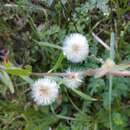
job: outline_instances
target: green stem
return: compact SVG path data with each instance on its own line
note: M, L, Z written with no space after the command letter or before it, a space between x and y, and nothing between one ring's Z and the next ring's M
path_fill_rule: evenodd
M113 130L112 125L112 104L111 106L112 102L111 104L112 100L112 86L113 82L112 84L113 77L110 73L109 78L109 118L110 130ZM115 37L115 33L113 32L111 32L111 36L110 47L110 57L113 61L115 57L115 43L116 45Z
M77 120L71 117L60 115L55 113L53 106L52 106L50 107L53 114L55 116L58 118L66 120L74 120L72 121Z
M112 128L112 110L111 106L112 96L112 75L109 75L109 118L110 130L114 130Z
M79 113L84 114L84 112L82 112L72 100L68 94L67 89L65 87L65 91L68 98L73 106Z
M96 121L94 125L94 130L98 130L98 125Z

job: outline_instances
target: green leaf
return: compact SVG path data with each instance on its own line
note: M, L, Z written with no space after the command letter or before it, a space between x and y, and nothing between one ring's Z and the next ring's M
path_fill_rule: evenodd
M54 0L47 0L48 5L51 6Z
M27 65L23 67L27 70L30 70L32 73L32 66L31 65Z
M5 69L6 72L13 75L20 76L27 76L31 74L31 71L27 69L17 68L13 68L9 69Z
M21 78L31 85L32 84L35 82L29 77L27 76L20 76Z
M61 2L64 6L67 2L67 0L61 0Z
M126 120L125 116L124 116L119 113L113 113L112 117L113 115L113 120L114 124L118 126L122 126L122 127L126 125L127 124L127 120Z
M64 58L64 56L62 52L58 58L57 62L56 63L50 71L56 70L61 64Z
M71 90L81 97L86 100L93 101L97 101L97 99L95 98L93 98L90 96L81 92L81 91L75 89L71 89Z
M46 42L41 42L34 40L33 39L34 42L41 46L46 46L52 48L58 49L62 49L60 46Z
M7 62L9 63L4 64L6 68L8 68L12 67L12 63L11 62Z
M9 87L11 93L14 93L14 87L12 82L8 74L4 71L2 72L0 73L2 73L1 77L1 81L8 87Z

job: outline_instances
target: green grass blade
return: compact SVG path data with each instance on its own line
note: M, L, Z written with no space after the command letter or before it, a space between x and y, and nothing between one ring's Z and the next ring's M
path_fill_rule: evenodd
M80 91L76 89L71 89L72 91L82 98L88 101L88 100L91 101L97 101L97 99L96 98L92 98L92 97L88 95L83 93Z
M32 85L34 82L30 77L26 76L20 76L21 78L29 84Z
M62 52L58 58L58 59L56 63L50 71L52 72L53 71L57 70L59 66L60 66L64 58L64 56Z
M46 42L41 42L34 40L33 39L34 42L41 46L47 46L48 47L57 49L61 50L62 48L60 46Z
M14 86L12 81L10 77L7 72L3 71L0 73L2 74L1 77L1 81L8 87L9 87L11 93L14 93Z

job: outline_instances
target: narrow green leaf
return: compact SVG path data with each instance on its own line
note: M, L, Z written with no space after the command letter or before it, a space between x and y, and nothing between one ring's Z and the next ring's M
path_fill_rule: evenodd
M48 5L51 6L54 0L47 0Z
M14 93L14 87L12 82L8 74L4 71L0 73L2 73L1 77L2 75L1 80L7 87L9 87L11 93Z
M71 89L71 90L81 97L86 100L93 101L97 101L97 99L93 98L90 96L81 92L81 91L75 89Z
M61 64L64 58L64 56L62 52L58 58L58 59L56 63L50 71L53 71L57 69Z
M30 78L31 77L26 76L20 76L21 78L31 85L35 82Z
M32 71L32 66L31 65L28 65L24 66L25 69L30 71L31 73Z
M34 40L33 39L34 42L41 46L46 46L51 48L60 49L61 51L62 48L60 46L46 42L41 42Z
M64 6L67 2L67 0L61 0L61 2Z
M37 28L34 22L32 17L30 16L28 16L28 23L29 23L35 37L35 38L40 39L39 32L38 34Z
M31 74L31 71L27 69L15 68L11 68L9 69L5 69L6 72L13 75L20 76L27 76Z

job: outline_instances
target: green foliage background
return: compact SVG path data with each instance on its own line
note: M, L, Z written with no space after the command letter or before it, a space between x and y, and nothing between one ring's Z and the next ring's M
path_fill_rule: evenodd
M27 68L31 70L31 66L33 72L46 72L52 69L55 72L64 72L69 67L77 67L83 69L100 67L101 65L100 60L106 60L109 56L109 52L94 39L91 33L94 32L106 43L110 43L111 32L113 31L115 34L117 42L115 52L115 60L116 64L129 62L130 56L130 46L129 42L130 38L129 36L130 32L130 23L129 19L125 17L127 12L129 11L130 5L128 5L128 0L54 0L0 0L0 48L5 47L9 52L9 60L14 66ZM0 78L0 129L3 130L110 130L109 117L109 81L110 77L106 76L102 78L86 77L84 83L79 90L82 92L98 99L98 101L87 101L72 91L61 85L61 92L60 99L52 106L44 107L35 105L30 96L30 85L36 77L26 77L22 75L29 72L18 68L18 70L12 71L8 69L8 71L1 71ZM112 80L112 94L111 92L112 100L111 99L112 106L111 121L113 130L130 130L130 81L128 77L113 77ZM56 47L57 45L61 46L66 35L70 34L72 32L77 32L81 33L87 37L90 45L90 53L88 58L82 63L74 65L69 62L63 57L61 52ZM1 66L4 64L1 61ZM10 66L8 63L7 68ZM10 75L10 73L16 75Z

